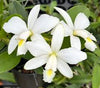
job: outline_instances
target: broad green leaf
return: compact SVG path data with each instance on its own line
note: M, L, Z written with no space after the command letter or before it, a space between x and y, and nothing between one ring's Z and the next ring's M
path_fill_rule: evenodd
M2 38L6 38L6 33L3 29L1 30L0 31L0 40Z
M27 17L28 15L23 6L17 1L13 1L13 2L9 4L9 10L10 14L19 14L23 17L24 17L25 20L27 20Z
M2 24L3 14L0 14L0 29L1 31Z
M3 0L0 0L0 28L0 30L2 26L1 25L2 25L3 13Z
M69 81L70 83L75 84L80 84L87 83L91 82L91 75L86 74L82 75L75 76L71 79Z
M0 52L2 50L5 45L5 43L4 42L0 42Z
M15 84L15 79L12 73L8 72L3 72L5 73L0 73L0 79L2 80L11 81L9 82L14 82Z
M65 77L59 73L59 74L56 75L53 81L56 85L59 85L66 82L66 77Z
M89 52L87 52L87 60L85 61L87 61L89 65L93 66L94 63L98 60L98 56L96 54Z
M89 7L88 9L85 5L81 4L82 5L77 5L71 8L67 11L71 17L74 23L75 17L76 17L78 13L82 12L83 13L87 16L89 17L90 16L90 12Z
M65 88L80 88L82 86L77 84L73 84L71 85L70 85L67 87Z
M100 57L100 48L99 47L97 48L96 49L94 52L96 55Z
M92 85L93 87L91 88L100 88L100 64L96 64L94 67L93 71L92 75L93 73L92 81Z
M3 0L0 0L0 14L3 13Z
M99 57L95 54L92 52L87 52L87 59L84 61L79 63L81 67L86 73L89 73L93 70L91 69L94 65L94 63L98 62Z
M9 56L7 52L2 52L4 53L0 54L0 73L6 72L14 68L20 61L20 57L16 56L14 53L10 55Z

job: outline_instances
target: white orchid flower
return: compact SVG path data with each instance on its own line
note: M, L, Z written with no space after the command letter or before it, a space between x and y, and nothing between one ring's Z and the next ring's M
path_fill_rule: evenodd
M64 29L62 24L61 23L56 26L52 39L51 46L51 48L44 39L44 41L36 41L35 43L31 42L27 42L27 44L26 44L28 49L33 56L35 56L35 58L33 58L27 62L26 63L24 67L24 69L29 70L35 69L45 64L46 64L45 69L43 72L43 80L46 82L51 83L56 73L55 73L57 69L59 70L61 74L62 74L66 77L71 78L73 77L73 73L71 69L67 63L72 64L77 64L77 63L82 61L86 59L87 57L86 53L79 50L75 48L68 48L60 50L60 48L61 48L64 36Z
M74 24L73 23L68 13L62 9L57 7L54 8L61 14L64 19L65 19L66 23L63 22L63 24L66 30L65 35L66 36L70 36L70 38L71 46L76 48L80 50L81 49L81 45L80 40L77 36L79 36L85 39L86 43L85 41L85 47L91 51L94 51L97 46L96 45L93 41L96 41L96 38L90 33L86 30L83 29L87 28L90 24L90 23L88 19L85 15L84 13L80 13L76 16Z
M10 54L14 51L18 44L18 48L17 55L25 54L27 50L25 46L25 43L28 37L31 36L31 38L34 40L32 41L37 40L42 38L42 36L40 34L48 31L52 29L59 21L59 19L55 17L51 16L50 16L46 14L41 15L39 18L37 18L40 10L40 5L35 5L37 6L34 6L32 10L30 12L28 18L28 22L26 26L26 24L22 19L16 16L11 18L8 22L3 25L3 29L8 33L11 33L16 34L11 38L8 48L8 53Z

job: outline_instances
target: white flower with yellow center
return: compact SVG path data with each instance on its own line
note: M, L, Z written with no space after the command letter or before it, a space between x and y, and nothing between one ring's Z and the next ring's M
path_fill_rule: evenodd
M35 56L35 58L33 58L27 62L26 63L24 67L24 69L29 70L35 69L45 64L46 64L45 69L43 72L43 80L46 82L51 83L56 73L54 72L58 69L62 75L63 74L66 77L71 78L73 77L73 73L68 64L66 63L72 64L76 64L81 61L86 59L87 57L86 53L79 50L75 48L68 48L60 50L60 48L61 48L64 36L64 29L62 24L60 22L56 27L52 38L51 47L47 43L44 39L44 41L36 41L35 43L31 42L27 42L26 46L27 46L28 49L33 56Z
M83 29L87 28L90 24L90 23L88 19L85 15L84 13L80 13L76 16L74 24L73 23L68 13L62 9L57 7L54 8L62 15L66 22L65 24L63 21L63 24L66 30L65 35L66 36L70 36L70 38L71 46L76 48L80 50L81 49L81 45L80 40L77 36L79 36L85 39L86 40L85 47L91 51L94 51L97 46L96 45L93 41L96 41L96 38L90 33L86 30Z
M39 34L46 32L50 30L54 27L55 27L56 24L58 24L59 20L58 18L51 16L50 16L46 14L41 15L39 18L37 18L40 10L40 5L35 5L37 6L34 6L32 10L30 12L28 18L28 22L27 26L26 23L20 18L16 16L12 17L8 22L3 25L3 28L7 33L11 33L16 34L11 38L8 48L8 53L10 54L14 51L18 44L18 48L17 55L25 54L27 50L25 46L25 42L26 42L29 36L31 36L31 39L34 41L40 39L42 39L42 36Z

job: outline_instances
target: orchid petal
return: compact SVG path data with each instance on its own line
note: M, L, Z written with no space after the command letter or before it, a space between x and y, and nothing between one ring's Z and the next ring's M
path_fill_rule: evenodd
M79 50L81 50L81 43L79 38L75 36L72 35L70 38L71 43L71 47L73 47Z
M15 34L11 39L8 46L8 54L10 54L14 51L18 44L17 39L16 41L17 36Z
M46 67L45 65L45 69L53 69L51 70L56 71L57 65L57 59L55 55L51 55L47 62Z
M72 35L73 30L71 30L71 28L63 21L59 22L62 24L65 30L64 35L65 36L67 37L68 36Z
M55 8L63 17L67 23L69 27L70 26L72 28L73 28L73 24L71 19L68 13L62 9L57 7L55 7Z
M76 16L75 20L75 24L74 22L75 29L83 29L87 28L90 24L90 23L87 17L84 13L80 13Z
M88 37L89 37L90 33L86 30L74 30L74 34L77 36L79 36L85 39Z
M43 35L37 34L36 33L31 36L31 40L34 42L38 40L39 41L44 41L45 42L44 38L41 36Z
M71 69L68 65L68 64L63 61L64 60L58 59L57 67L61 74L65 76L65 77L72 78L73 77L73 73Z
M40 5L35 5L30 12L28 18L28 29L31 30L32 30L35 22L38 16L40 9Z
M95 36L90 33L90 36L89 34L90 39L94 40L92 41L97 41L95 37Z
M63 49L59 52L58 56L59 54L60 58L61 58L65 61L70 64L76 64L86 59L87 59L87 57L86 53L75 48L66 48L68 49Z
M52 39L51 47L53 51L58 52L62 45L64 37L64 29L62 24L58 24L55 29Z
M43 80L46 82L51 83L52 82L54 77L55 77L55 72L53 70L52 73L49 77L47 74L49 73L47 71L49 70L44 70L43 73Z
M33 56L37 56L46 55L51 52L50 46L45 42L47 41L35 41L33 42L27 42L26 46L27 48Z
M58 24L59 20L57 17L55 17L45 14L44 14L40 16L36 21L34 25L33 31L35 31L37 33L42 33L47 32L51 30L53 28Z
M35 69L43 65L47 62L48 57L45 55L37 57L31 59L27 62L26 63L24 66L24 69L29 70Z
M22 39L27 40L27 39L31 34L31 32L30 31L26 31L22 33L17 37L20 39Z
M91 51L95 51L96 47L97 48L96 44L92 41L90 42L86 41L85 46L85 47Z
M85 39L89 37L91 39L95 41L97 41L95 37L89 32L86 30L74 30L74 31L76 35L81 37Z
M16 16L14 17L13 17L7 22L3 25L3 29L8 33L19 34L25 31L27 31L26 23L20 18Z
M24 43L20 46L18 46L17 55L18 56L19 55L26 54L27 50L26 46L25 45L25 40Z

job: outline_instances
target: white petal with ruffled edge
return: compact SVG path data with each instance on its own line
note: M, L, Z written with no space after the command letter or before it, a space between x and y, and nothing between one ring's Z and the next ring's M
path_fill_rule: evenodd
M57 7L54 7L63 17L67 23L71 28L73 28L73 24L71 19L68 13L62 9Z
M43 55L43 56L36 57L31 59L25 63L24 68L24 69L29 70L35 69L42 66L43 65L47 62L48 56L47 55Z
M53 34L51 45L52 51L58 52L60 49L62 45L64 37L64 28L62 24L58 24L55 29L54 33Z
M75 36L71 35L73 36L70 36L71 47L73 47L79 50L81 50L81 43L79 38Z
M58 53L60 54L58 54L60 58L61 58L66 62L70 64L76 64L86 59L87 59L87 54L86 53L75 48L66 48L68 49L63 49Z
M58 60L57 67L57 68L60 72L60 73L66 77L71 78L73 77L73 73L71 69L68 65L68 64L64 62L64 61L59 58Z
M35 5L30 12L28 18L28 29L31 30L32 30L35 22L38 16L40 9L40 5Z
M25 31L27 31L26 23L20 18L16 16L14 17L13 17L7 22L3 25L3 29L8 33L19 34Z
M49 77L47 74L47 71L49 70L44 70L43 73L43 80L46 82L51 83L52 82L54 77L55 77L55 72L53 70L52 73Z
M76 30L77 29L83 29L87 28L90 24L90 23L87 17L84 13L80 13L76 16L74 24Z
M27 42L26 46L27 48L33 56L37 56L46 55L51 52L50 46L45 42L47 41L36 41L34 42Z
M48 32L49 31L57 25L59 21L60 20L56 17L51 16L46 14L44 14L40 16L36 21L33 28L33 31L40 34L41 33Z
M14 51L18 44L18 41L15 39L19 36L15 35L11 38L11 39L8 46L8 54L10 54Z

